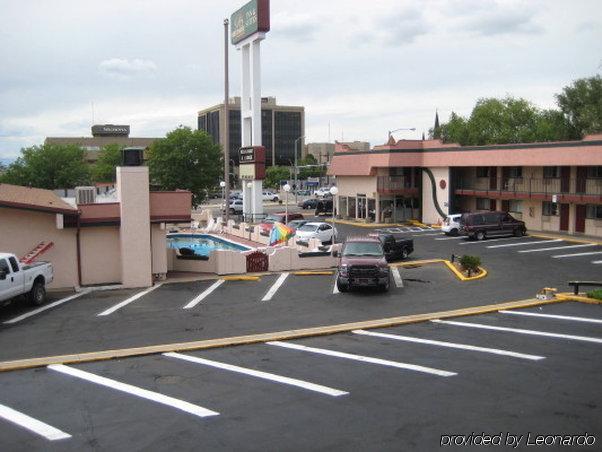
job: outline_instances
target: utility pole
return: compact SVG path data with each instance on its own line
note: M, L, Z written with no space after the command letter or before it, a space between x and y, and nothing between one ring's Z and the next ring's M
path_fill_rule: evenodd
M228 41L229 21L226 17L223 22L224 26L224 125L225 133L223 141L224 145L224 160L225 204L225 220L227 226L229 219L229 197L230 191L229 168L230 159L229 150L229 78Z

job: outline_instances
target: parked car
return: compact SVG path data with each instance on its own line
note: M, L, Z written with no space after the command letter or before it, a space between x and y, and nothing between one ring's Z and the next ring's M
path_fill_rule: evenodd
M234 198L235 199L232 199L229 205L229 212L232 214L242 214L243 210L243 200Z
M275 222L279 222L285 224L291 221L296 220L302 220L304 219L303 215L289 212L287 221L285 212L282 212L268 215L259 225L260 233L269 234Z
M322 222L307 222L296 230L296 237L297 241L307 242L311 239L318 239L323 243L328 242L332 242L333 238L336 234L336 229L331 226L330 224Z
M378 238L382 245L387 262L390 262L402 259L406 259L414 250L414 244L413 239L404 238L403 234L387 233L380 233L378 234L371 234L369 235Z
M337 271L337 287L340 292L345 292L356 287L374 287L384 291L388 291L390 287L390 271L381 242L377 237L364 236L366 237L348 237L343 246L340 255L335 252L335 257L339 256L339 261Z
M299 190L295 193L299 196L309 196L311 195L311 191L306 189L301 189L303 190Z
M318 201L315 208L315 215L317 216L321 214L330 215L332 215L333 204L333 200L331 199L324 199Z
M458 232L462 235L467 236L471 239L482 240L492 236L503 235L509 235L522 236L526 234L526 227L524 222L516 219L506 212L494 211L496 212L487 212L463 214L460 220L461 226Z
M298 203L298 206L305 210L306 209L315 209L318 203L318 199L314 198L310 198L305 200Z
M294 231L295 231L300 227L309 222L309 220L302 219L299 219L295 220L289 221L286 226L290 228Z
M314 190L314 195L319 197L323 197L327 195L330 195L330 188L332 187L322 187L315 191Z
M29 264L24 264L19 261L14 254L6 253L0 253L0 303L6 302L20 295L26 295L30 304L37 306L43 304L46 300L46 285L53 281L53 268L51 263L45 262L40 262Z
M447 216L443 223L441 228L442 232L447 235L458 236L459 232L461 226L460 221L462 214L453 214Z
M280 200L279 195L273 192L269 191L264 191L262 194L263 201L269 201L276 202Z

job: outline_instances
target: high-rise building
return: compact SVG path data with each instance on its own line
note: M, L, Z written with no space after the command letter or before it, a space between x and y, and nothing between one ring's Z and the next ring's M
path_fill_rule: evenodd
M303 151L305 128L304 106L289 106L277 105L275 97L263 97L261 102L262 118L262 144L266 149L266 165L290 165L294 163L295 141L299 160ZM203 130L213 137L214 141L223 145L223 139L226 133L224 124L225 112L224 103L198 111L198 129ZM230 98L229 107L229 154L234 163L238 165L238 152L241 145L241 130L240 97Z

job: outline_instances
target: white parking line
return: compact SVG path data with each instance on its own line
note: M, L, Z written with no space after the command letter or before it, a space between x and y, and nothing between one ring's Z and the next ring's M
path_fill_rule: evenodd
M60 430L45 423L4 405L0 405L0 418L17 425L43 437L51 441L70 438L71 435Z
M299 387L308 390L336 397L348 394L348 392L342 391L325 386L266 372L228 364L178 353L169 352L162 355L195 363L209 366L238 373L252 376L258 378Z
M546 357L536 355L526 354L499 349L481 347L464 344L441 341L424 339L412 337L383 333L372 332L363 330L353 330L354 334L364 335L376 337L424 344L473 351L525 359L530 360L540 360Z
M602 264L602 260L598 260L600 261L593 261L590 263L595 264Z
M535 249L523 250L517 251L520 253L543 252L546 251L550 251L566 249L570 249L587 247L598 246L595 244L583 244L579 245L570 245L557 247L539 248Z
M592 252L578 253L572 254L554 255L550 257L554 258L566 258L584 256L595 255L602 254L602 251L598 251L596 252Z
M451 237L437 238L433 240L439 241L452 240L457 240L464 239L467 237L463 236L459 236L455 237Z
M105 316L109 315L123 307L133 302L147 294L162 286L162 283L159 283L145 290L140 292L129 298L106 310L96 315L99 316Z
M391 269L396 287L400 288L404 287L403 281L400 274L399 269L398 267L392 267Z
M338 294L340 293L338 289L337 283L338 275L335 276L335 277L333 289L332 293L334 294Z
M463 243L458 244L460 245L468 245L481 244L486 245L487 243L501 241L513 240L522 239L522 237L504 237L506 238L502 238L488 239L484 241L470 241Z
M270 288L266 294L262 299L261 301L267 301L271 300L274 295L284 282L289 275L289 273L282 273Z
M87 289L78 293L56 301L44 306L24 314L9 320L2 322L5 324L13 324L40 313L47 310L55 307L89 293L93 290Z
M554 333L541 331L521 329L494 326L482 324L461 322L440 320L441 319L431 320L431 322L474 328L517 333L531 335L548 337L579 341L597 343L602 344L602 338L579 336Z
M417 365L386 360L378 358L364 356L318 348L308 347L288 342L274 341L266 342L267 344L292 349L314 353L348 359L363 362L380 365L426 373L445 377L457 375L457 373Z
M71 367L60 364L48 365L49 369L94 383L113 389L133 395L181 410L200 417L204 417L218 415L218 413L188 402L135 386L124 383Z
M445 235L441 232L437 232L439 233L427 233L411 235L414 237L418 237L433 236L441 236Z
M494 248L511 247L515 246L536 245L548 243L561 242L564 240L560 239L555 239L553 240L543 240L536 241L530 240L526 242L514 243L488 246L487 248Z
M581 317L568 316L548 314L519 311L500 310L499 313L516 315L529 316L554 319L574 321L602 324L602 319L585 318Z
M225 280L220 280L222 279L218 280L199 295L192 300L186 305L182 308L185 309L190 309L194 307L209 295L222 284L226 281Z

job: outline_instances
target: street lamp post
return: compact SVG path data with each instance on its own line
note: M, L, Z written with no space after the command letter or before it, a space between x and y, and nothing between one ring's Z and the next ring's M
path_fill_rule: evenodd
M392 135L393 132L402 131L406 130L409 131L414 131L417 129L413 128L397 128L399 129L389 130L388 133L388 138L390 139Z
M227 202L226 197L225 191L226 183L225 181L221 181L220 184L221 189L222 187L222 196L224 203L224 212L228 212L229 208L229 206ZM222 219L222 223L224 222ZM227 225L227 221L226 219L226 223Z
M285 224L288 223L288 195L291 189L291 187L288 183L283 186L283 190L285 191Z
M295 141L295 149L294 162L295 172L294 176L295 196L295 203L297 203L298 199L297 200L298 183L298 179L297 172L298 174L297 149L297 145L298 141L303 139L306 137L304 136L300 136L302 137L298 137Z
M332 224L333 230L332 243L334 246L336 239L335 217L335 207L336 205L335 200L337 200L336 196L338 193L338 189L336 186L332 186L329 191L333 198L332 213Z

